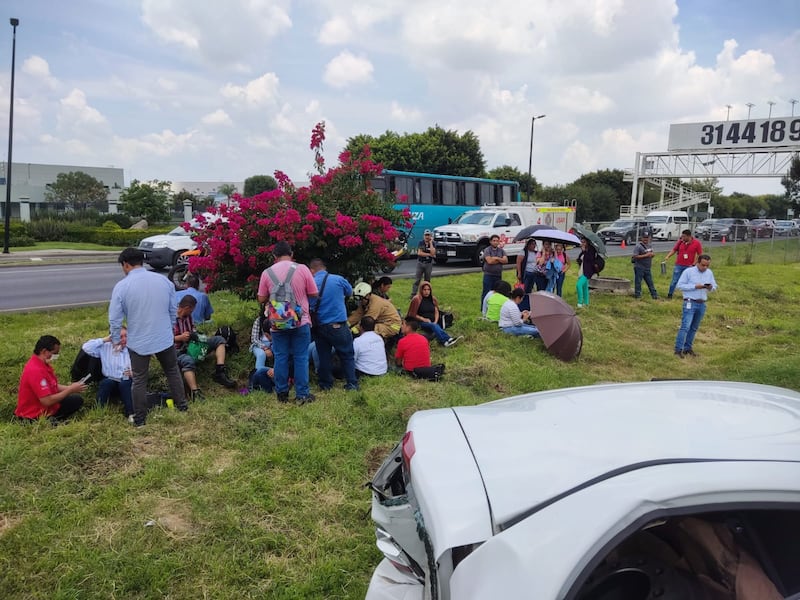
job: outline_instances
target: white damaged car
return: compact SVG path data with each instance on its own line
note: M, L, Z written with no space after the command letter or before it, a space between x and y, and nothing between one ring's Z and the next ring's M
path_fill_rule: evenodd
M663 381L583 387L528 394L481 405L421 411L412 416L402 441L386 459L370 483L377 544L384 557L374 571L366 600L476 599L609 600L726 598L740 600L800 599L800 394L786 389L747 383L690 381Z

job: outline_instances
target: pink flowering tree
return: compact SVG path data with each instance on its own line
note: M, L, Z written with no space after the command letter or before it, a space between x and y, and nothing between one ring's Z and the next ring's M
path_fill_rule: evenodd
M393 208L394 199L386 199L381 191L373 190L369 181L382 173L382 166L372 161L367 146L357 157L346 151L340 155L338 166L326 170L323 152L326 125L322 121L313 129L310 147L315 152L315 173L308 187L296 187L283 172L274 172L279 188L249 198L235 197L235 203L208 210L216 217L207 219L199 216L200 226L194 230L196 241L206 249L205 255L190 259L189 268L203 278L208 289L229 289L244 299L254 299L261 272L273 263L272 250L277 242L284 240L293 245L295 261L306 263L314 257L324 258L330 271L343 275L352 282L360 278L369 279L394 260L392 253L400 230L408 228L409 210L398 211Z

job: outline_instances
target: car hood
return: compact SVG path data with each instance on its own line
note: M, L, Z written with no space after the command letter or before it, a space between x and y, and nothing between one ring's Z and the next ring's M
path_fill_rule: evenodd
M454 408L484 483L495 531L502 529L508 522L593 480L646 463L700 460L797 460L800 443L800 394L779 388L754 384L722 382L667 381L583 387L524 395L478 406Z

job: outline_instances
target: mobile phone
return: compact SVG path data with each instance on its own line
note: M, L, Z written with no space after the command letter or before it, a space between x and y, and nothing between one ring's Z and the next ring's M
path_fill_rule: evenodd
M88 381L91 377L92 376L91 373L89 373L79 380L80 383L87 383Z

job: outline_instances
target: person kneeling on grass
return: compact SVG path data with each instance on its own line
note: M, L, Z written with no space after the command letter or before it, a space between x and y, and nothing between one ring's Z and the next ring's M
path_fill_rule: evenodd
M411 318L406 318L403 322L401 328L402 336L398 342L395 357L395 364L408 374L413 374L415 368L422 367L431 367L429 340L417 332L418 326L418 322Z
M23 368L18 391L18 401L14 415L24 420L32 421L46 415L55 424L67 419L81 408L83 404L81 393L86 391L87 385L80 381L65 385L58 383L56 376L51 363L58 358L61 344L58 339L50 335L39 337L31 357Z
M180 300L177 307L177 316L173 331L175 346L178 353L178 363L186 384L189 388L192 401L202 400L203 396L196 381L196 360L188 352L189 341L197 335L191 315L197 302L193 296L187 295ZM211 336L207 340L209 354L213 353L216 359L216 367L212 379L216 382L229 388L236 388L236 382L229 378L225 364L226 356L226 340L221 336Z
M534 325L525 323L530 319L529 311L525 310L520 313L519 306L525 296L524 289L516 288L511 292L511 296L501 307L498 325L504 333L510 334L516 336L526 336L539 337L539 331Z

